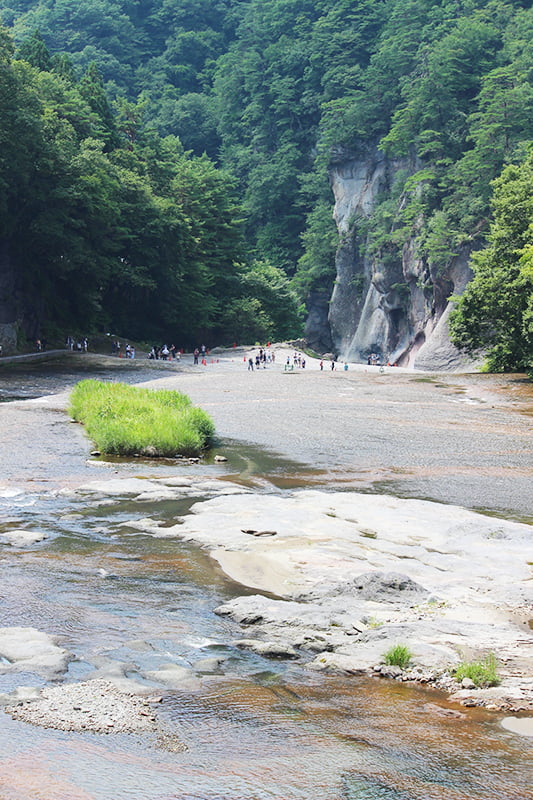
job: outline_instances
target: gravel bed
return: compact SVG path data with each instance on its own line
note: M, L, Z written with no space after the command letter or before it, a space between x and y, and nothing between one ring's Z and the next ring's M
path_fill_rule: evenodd
M84 683L61 685L45 688L40 699L29 702L23 702L4 709L12 718L43 727L67 731L77 731L101 733L129 733L156 729L156 719L149 700L119 691L113 684L102 680L92 680Z

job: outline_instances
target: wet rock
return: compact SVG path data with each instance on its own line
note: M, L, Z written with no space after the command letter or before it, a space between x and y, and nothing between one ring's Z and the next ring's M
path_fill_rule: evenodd
M34 687L26 687L22 686L16 688L14 691L7 694L0 694L0 705L10 706L27 702L33 700L40 699L41 693L39 689Z
M47 533L40 531L21 529L12 529L1 533L0 534L0 542L17 547L21 547L28 546L45 540L49 537Z
M386 678L395 679L401 677L403 674L403 669L396 665L384 665L381 667L380 674L381 676Z
M221 455L216 455L214 458L214 462L219 463L227 462L228 459L225 456Z
M194 663L194 670L201 673L208 674L213 674L219 672L222 665L226 659L222 657L208 657L200 660Z
M150 671L146 673L146 677L159 684L171 688L188 688L193 690L200 688L200 682L189 668L173 663L162 664L157 670Z
M462 713L457 710L443 707L433 703L427 703L422 706L423 710L436 716L457 719L467 719L466 715Z
M0 673L16 671L34 672L49 678L63 674L74 656L65 649L56 644L57 637L54 637L30 627L0 628L0 661Z
M474 689L476 688L476 684L469 678L466 677L462 679L461 684L462 688L467 689Z
M282 658L295 659L300 656L295 649L290 645L277 642L268 642L252 639L243 639L235 642L236 646L249 649L258 654L270 658Z

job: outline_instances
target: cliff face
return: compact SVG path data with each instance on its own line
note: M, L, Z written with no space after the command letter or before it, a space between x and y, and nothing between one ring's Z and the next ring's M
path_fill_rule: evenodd
M378 353L385 362L427 369L455 370L465 363L465 358L449 341L447 323L450 310L449 295L461 293L472 274L468 265L469 252L461 252L450 259L445 268L434 269L417 252L416 237L408 238L400 249L381 248L378 254L369 255L365 226L382 198L389 196L395 177L401 172L408 175L415 173L420 166L404 160L392 161L375 148L361 158L339 153L330 167L330 180L335 199L334 217L339 233L339 245L336 257L336 280L329 305L328 324L334 351L343 359L365 363L369 354ZM307 332L308 340L325 338L323 318L319 332L318 319L309 319ZM401 207L402 196L396 202Z

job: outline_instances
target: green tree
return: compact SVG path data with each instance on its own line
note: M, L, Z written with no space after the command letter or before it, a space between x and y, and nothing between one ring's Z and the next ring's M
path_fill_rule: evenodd
M472 261L474 277L467 287L452 315L450 326L452 341L470 352L481 349L487 350L487 366L492 371L533 370L533 333L532 329L533 299L533 272L532 267L533 223L533 149L521 165L509 165L493 184L494 192L492 203L494 218L488 238L488 246L474 255Z
M49 71L52 67L52 58L45 42L38 28L31 36L23 40L17 51L17 58L26 61L38 69Z

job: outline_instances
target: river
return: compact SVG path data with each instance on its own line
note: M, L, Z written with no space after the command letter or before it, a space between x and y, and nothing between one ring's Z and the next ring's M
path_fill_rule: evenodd
M151 685L146 675L170 663L183 666L189 677L179 689L167 690L153 681L153 689L164 697L158 713L172 736L164 741L156 734L106 734L72 733L41 728L0 715L0 797L4 800L278 800L472 800L531 799L533 740L502 729L499 716L480 709L461 709L465 718L442 717L431 709L451 706L439 692L386 680L318 674L305 670L305 664L263 658L233 644L244 634L235 623L214 613L216 607L244 590L226 578L204 552L188 543L146 535L131 523L143 515L169 524L188 513L193 500L185 496L143 503L122 495L103 498L58 491L58 486L72 482L76 452L50 462L46 479L36 474L33 483L13 456L13 474L4 470L0 528L30 527L47 533L46 540L22 549L1 547L0 627L29 626L60 636L62 646L75 654L64 680L75 683L99 672ZM251 444L223 438L218 448L229 458L224 470L208 461L195 465L131 463L77 465L81 475L86 467L93 476L144 474L192 475L201 484L221 479L254 486L257 492L278 493L321 480L316 470ZM45 368L30 364L2 374L0 387L6 399L41 395L68 388L79 373L59 363ZM36 674L0 670L0 694L20 686L43 686L45 681ZM121 373L121 379L136 381L154 378L137 370Z

